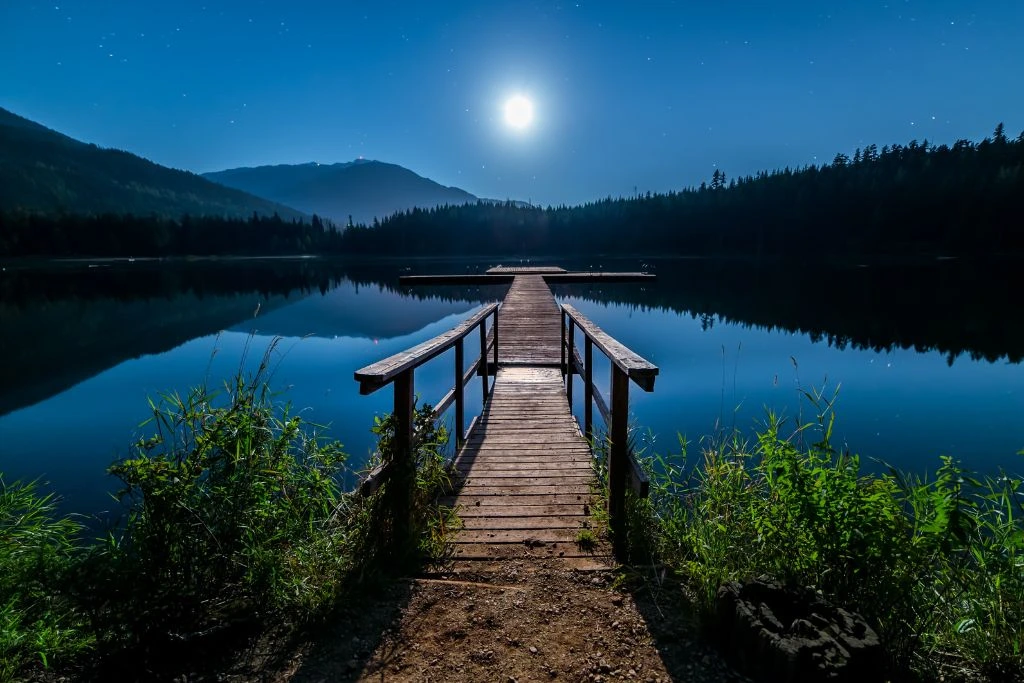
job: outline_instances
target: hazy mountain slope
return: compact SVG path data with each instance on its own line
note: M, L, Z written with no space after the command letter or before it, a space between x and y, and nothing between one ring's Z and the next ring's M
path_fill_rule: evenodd
M239 168L204 174L210 180L288 204L300 210L329 218L339 225L347 225L350 215L355 223L369 223L376 217L383 218L397 211L417 207L431 207L446 204L460 204L477 201L477 197L459 188L444 186L395 164L366 160L358 160L348 163L284 165Z
M245 216L256 212L269 215L275 212L287 219L301 217L300 213L293 209L232 188L222 186L189 172L166 168L128 152L102 148L81 142L0 108L0 210L21 210L49 213L134 213L178 217L183 214Z

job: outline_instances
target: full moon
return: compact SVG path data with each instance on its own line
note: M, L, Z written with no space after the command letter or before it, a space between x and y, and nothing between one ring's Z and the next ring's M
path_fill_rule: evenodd
M515 95L505 102L504 109L504 114L506 123L513 128L520 129L524 129L530 125L533 119L534 109L532 101L526 97L521 95Z

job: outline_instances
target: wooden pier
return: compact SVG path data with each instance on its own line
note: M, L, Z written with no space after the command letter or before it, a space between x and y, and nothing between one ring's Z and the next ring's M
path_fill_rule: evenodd
M413 374L416 367L450 349L455 348L454 386L435 406L436 419L454 405L457 452L453 462L454 493L444 501L456 507L464 527L454 537L455 559L461 563L495 562L513 558L550 558L574 567L603 566L608 559L594 555L593 507L599 499L591 446L594 405L604 420L608 441L607 502L612 531L622 524L626 487L646 496L646 480L627 449L628 391L630 381L651 392L659 369L625 348L569 305L558 306L547 282L577 275L554 267L495 268L482 275L436 277L430 284L462 282L467 278L512 282L502 304L486 306L452 330L411 349L356 371L355 376L364 394L394 382L398 448L408 451L416 439L412 429ZM464 387L476 376L481 377L484 403L482 414L464 429ZM592 374L594 346L612 361L610 400L595 385ZM581 427L571 411L575 375L583 381L584 423ZM467 367L464 360L465 340L478 330L480 356ZM620 281L649 280L648 274L604 273ZM577 332L583 343L583 354L576 346Z

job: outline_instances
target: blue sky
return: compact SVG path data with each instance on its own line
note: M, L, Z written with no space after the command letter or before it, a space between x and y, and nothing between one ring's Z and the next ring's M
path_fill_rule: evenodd
M166 165L201 172L246 165L346 161L361 156L401 164L433 179L484 196L556 204L698 185L720 167L730 178L762 169L822 162L858 146L928 139L937 143L987 136L1000 120L1014 137L1024 129L1024 3L891 0L884 2L516 2L144 2L4 0L0 9L0 106L86 141L131 151ZM501 104L514 93L526 93L535 103L535 121L525 132L504 124Z

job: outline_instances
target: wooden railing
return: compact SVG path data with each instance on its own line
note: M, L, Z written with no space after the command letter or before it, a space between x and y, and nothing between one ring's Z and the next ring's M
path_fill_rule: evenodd
M594 446L593 405L597 406L608 431L609 449L607 466L609 518L614 530L624 521L625 493L628 484L641 498L648 496L649 482L628 446L629 382L634 382L647 393L653 391L658 368L635 353L606 333L571 305L562 304L562 326L561 363L570 409L573 403L573 375L581 374L584 393L584 433L593 450ZM595 345L611 363L610 404L593 381L593 349ZM575 343L575 333L578 328L584 337L584 351L582 359Z
M374 392L390 384L394 384L394 414L396 422L392 462L408 461L415 442L413 418L414 402L414 373L416 368L454 347L454 386L436 403L433 417L438 420L454 403L455 409L454 429L457 447L461 447L468 431L465 427L465 387L475 374L481 377L483 401L489 396L493 383L488 384L489 367L488 356L493 349L493 367L497 367L498 355L498 304L489 304L453 329L409 349L357 370L353 376L360 384L360 393L366 395ZM464 371L465 339L478 327L480 356ZM361 488L365 494L376 488L391 463L384 463L367 476ZM488 339L486 321L493 315L492 332Z

